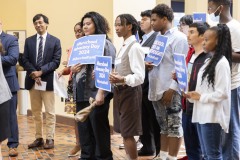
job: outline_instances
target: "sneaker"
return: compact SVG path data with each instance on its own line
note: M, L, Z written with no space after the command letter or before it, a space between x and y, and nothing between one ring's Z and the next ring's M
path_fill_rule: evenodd
M139 141L137 141L137 150L140 150L143 146L143 144Z
M18 153L17 148L10 148L9 151L9 155L10 157L14 157L18 156Z
M160 158L160 154L159 154L152 159L154 160L163 160Z
M80 155L79 154L80 149L81 149L79 145L75 145L77 146L73 146L75 147L69 152L68 157L72 157Z
M119 149L125 149L124 144L123 143L119 145Z

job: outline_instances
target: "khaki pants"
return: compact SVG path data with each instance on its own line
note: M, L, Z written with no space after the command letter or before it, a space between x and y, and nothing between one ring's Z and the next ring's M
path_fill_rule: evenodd
M42 102L44 103L46 116L46 139L54 139L55 127L56 120L55 113L55 99L54 92L52 91L45 91L35 90L34 87L30 90L29 90L31 101L31 105L32 113L34 117L35 124L36 130L35 138L43 138L43 133L42 126L43 122L42 117Z

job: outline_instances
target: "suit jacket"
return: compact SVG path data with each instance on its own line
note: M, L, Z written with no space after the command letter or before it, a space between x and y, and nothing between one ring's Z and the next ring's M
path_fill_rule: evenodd
M18 39L14 36L2 32L0 36L1 42L3 45L5 52L3 56L1 58L3 69L4 74L10 88L11 92L17 92L19 89L19 85L17 77L16 69L16 65L18 60L19 54L19 48Z
M47 82L46 90L49 91L53 91L53 76L54 72L59 66L61 59L61 49L60 40L57 38L49 34L47 34L43 55L43 58L42 65L41 69L43 73L41 77L41 80ZM37 34L26 39L24 49L23 62L23 66L24 68L27 72L25 80L25 87L28 91L29 90L34 86L35 82L33 79L31 79L29 75L34 71L38 71L36 62L37 56L36 46L37 42Z
M158 34L158 32L154 32L142 45L142 47L149 47L151 48L154 42L156 37ZM145 76L144 83L142 85L142 90L143 92L141 93L145 94L148 94L149 84L148 75L148 71L149 70L145 69Z

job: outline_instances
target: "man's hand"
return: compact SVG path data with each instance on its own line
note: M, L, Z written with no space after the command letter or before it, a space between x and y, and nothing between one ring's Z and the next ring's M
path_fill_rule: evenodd
M39 77L34 79L37 84L37 85L41 86L41 78Z
M153 66L152 62L145 62L145 66L149 71L152 70L154 65Z
M37 78L41 77L42 73L42 71L33 71L29 76L33 79L35 80Z
M77 64L71 67L72 74L73 73L77 73L81 71L83 65L79 63L80 64Z
M198 92L194 91L190 91L192 92L188 92L187 94L189 98L195 100L199 101L201 96Z
M118 83L124 83L124 77L120 75L116 72L112 72L111 74L110 72L109 79L109 80L111 84Z
M163 93L163 96L161 100L164 105L167 105L171 103L173 95L174 95L175 91L176 90L170 89L166 91Z
M104 104L104 91L100 89L98 89L97 96L96 94L95 101L97 106L101 106L100 105Z

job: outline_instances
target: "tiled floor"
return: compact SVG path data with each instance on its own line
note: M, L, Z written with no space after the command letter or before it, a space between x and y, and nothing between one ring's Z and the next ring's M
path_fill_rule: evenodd
M78 158L79 157L67 158L68 152L74 146L75 140L73 127L59 124L56 125L55 144L55 149L45 150L42 148L34 149L29 149L28 150L27 145L35 140L34 135L35 130L34 129L34 124L32 118L32 117L23 116L19 116L18 119L19 120L20 144L18 148L19 155L15 158L12 158L8 157L8 148L6 145L6 141L3 142L2 151L4 159L5 160L41 160L39 159L46 160L77 160ZM115 135L115 134L111 136L111 142L114 160L126 160L125 153L125 151L118 148L119 144L122 143L122 139L120 135ZM181 157L186 154L185 153L184 149L182 146L180 154L179 152L179 157ZM153 159L151 158L153 157L141 157L138 159L143 160Z

